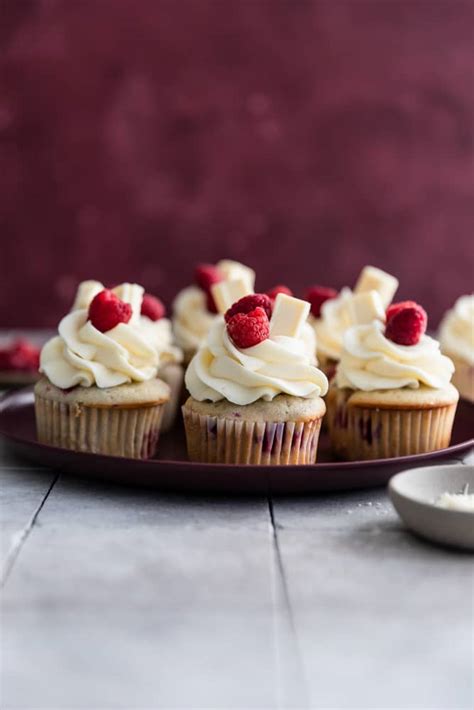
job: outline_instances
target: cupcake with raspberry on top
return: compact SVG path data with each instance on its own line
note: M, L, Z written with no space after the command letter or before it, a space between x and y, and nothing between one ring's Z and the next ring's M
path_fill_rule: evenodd
M309 321L316 333L317 359L320 367L330 379L334 374L342 352L344 332L350 327L359 324L355 319L352 304L354 297L361 293L365 293L374 290L378 292L383 306L388 307L398 287L397 279L377 268L367 265L362 271L353 290L345 286L339 293L334 288L317 285L312 286L307 290L306 299L311 303L311 313Z
M166 308L160 299L150 294L145 293L141 307L140 325L156 349L159 356L158 377L170 386L170 398L165 406L161 428L162 432L167 432L175 422L178 412L184 379L183 354L181 349L175 344L171 322L166 316Z
M393 304L380 316L381 303L376 292L364 296L375 300L373 320L368 324L350 327L344 335L344 344L336 374L327 398L329 431L334 452L340 457L352 460L386 458L423 453L445 448L449 445L454 417L459 394L450 381L454 370L453 361L441 354L438 342L425 334L427 325L427 314L421 306L411 301Z
M215 264L199 264L195 270L195 284L183 289L176 297L173 304L173 329L177 344L184 353L184 363L188 364L207 335L218 314L211 289L214 284L225 281L245 280L249 294L253 291L255 282L255 272L248 267L235 261L224 259Z
M166 316L166 309L162 301L157 297L148 293L144 293L140 304L140 316L137 322L146 338L152 343L158 353L158 365L157 376L170 386L170 400L165 404L161 428L162 433L168 431L174 423L179 407L180 398L184 380L183 353L174 341L171 322ZM88 308L93 298L106 287L101 282L91 280L82 282L79 286L72 310ZM126 284L112 289L116 295L126 300L127 295L124 291ZM138 310L138 301L135 306Z
M101 289L99 282L85 282L80 286L72 311L60 321L58 335L46 343L41 352L40 361L40 372L44 375L35 386L35 404L38 439L42 443L83 452L142 458L148 458L155 453L165 404L169 399L169 386L157 378L159 356L152 340L146 336L139 322L144 289L136 284L123 284L113 290Z
M322 398L327 390L327 378L313 364L302 336L302 330L309 312L309 303L278 293L274 301L266 294L253 294L244 296L234 303L225 298L226 284L214 286L213 292L224 316L217 319L204 342L188 367L185 378L187 388L191 395L183 407L189 459L202 462L256 464L309 464L315 462L321 422L326 408Z

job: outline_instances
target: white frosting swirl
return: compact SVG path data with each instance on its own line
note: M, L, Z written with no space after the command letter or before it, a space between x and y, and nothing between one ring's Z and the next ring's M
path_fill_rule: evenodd
M316 334L314 329L308 320L302 325L301 338L306 346L306 350L311 364L317 365L316 348L317 341L316 338Z
M194 357L187 370L185 380L188 389L193 398L200 401L209 400L215 402L225 399L238 405L247 405L259 399L270 401L279 394L286 394L306 398L315 397L326 394L328 385L327 377L311 363L307 346L303 338L280 336L269 338L252 347L244 349L238 349L229 338L223 318L219 316L211 329L205 343Z
M177 344L184 350L197 350L217 317L215 313L211 313L207 310L206 301L206 293L196 286L188 286L176 296L173 306L173 329Z
M315 331L317 340L317 350L320 355L333 360L339 360L343 346L343 337L345 332L352 324L349 307L353 294L350 288L344 287L336 298L330 299L323 303L321 309L321 317L317 318L311 317L310 321Z
M159 360L157 351L140 327L140 309L143 292L142 286L129 284L123 284L114 291L121 293L132 306L132 317L128 323L120 323L112 329L104 333L95 328L88 318L88 308L80 308L71 312L62 319L58 327L59 334L46 343L42 350L40 358L40 369L54 385L63 389L79 385L85 387L95 385L100 388L111 387L132 382L139 382L151 379L156 376Z
M140 318L140 328L147 338L154 346L158 354L160 368L165 365L171 363L181 363L183 359L183 354L180 348L173 344L173 337L171 321L166 318L162 318L156 321L154 321L147 317L142 315Z
M341 387L367 391L404 388L402 387L418 388L421 384L434 388L442 388L448 385L455 368L451 360L440 352L438 342L425 334L416 345L407 346L396 344L384 336L384 325L378 321L374 321L370 324L351 327L344 334L344 345L336 376L336 384Z
M474 294L461 296L456 302L453 308L447 312L440 326L440 338L442 351L466 361L469 365L474 366Z
M207 302L206 295L198 286L190 286L181 291L177 296L173 304L173 329L178 346L186 351L193 351L198 349L218 316L218 315L207 310ZM255 272L244 265L232 260L221 260L215 265L225 280L243 279L247 284L249 293L253 292L255 277Z

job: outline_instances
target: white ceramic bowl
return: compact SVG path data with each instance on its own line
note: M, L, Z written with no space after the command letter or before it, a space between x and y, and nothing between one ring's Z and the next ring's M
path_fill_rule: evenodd
M466 483L469 484L469 492L474 493L474 467L466 465L441 465L413 469L397 474L390 480L388 488L391 500L397 512L408 528L419 535L436 543L463 548L469 550L474 550L474 513L441 508L434 503L444 492L457 493L462 491Z

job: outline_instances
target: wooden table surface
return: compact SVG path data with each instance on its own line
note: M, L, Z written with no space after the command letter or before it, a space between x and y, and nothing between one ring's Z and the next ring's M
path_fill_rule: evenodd
M227 708L473 708L473 556L435 547L412 536L402 527L383 489L318 497L237 499L186 497L98 483L39 468L12 457L4 441L0 445L1 503L1 550L3 569L1 701L2 709Z

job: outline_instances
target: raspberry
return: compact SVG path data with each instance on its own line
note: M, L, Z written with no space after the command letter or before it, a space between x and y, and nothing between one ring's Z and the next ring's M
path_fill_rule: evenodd
M263 341L269 337L270 329L269 321L265 309L258 307L247 313L238 312L227 321L227 331L231 339L237 347L245 349L256 345Z
M386 311L386 323L399 311L407 307L418 307L417 303L413 301L404 301L402 302L394 303L389 306Z
M271 298L266 294L250 294L243 297L233 304L226 312L224 317L227 323L234 316L239 313L243 314L247 314L257 308L262 308L269 320L270 319L273 311L273 304Z
M110 290L104 289L95 296L90 305L88 315L89 319L96 328L103 333L112 329L120 323L128 323L132 315L132 310L131 305L122 301Z
M200 264L196 267L195 274L195 281L198 286L207 293L209 292L212 285L223 280L223 276L215 266L211 264Z
M164 317L166 313L165 307L161 300L151 295L146 293L143 298L141 308L141 315L148 317L151 321L157 321Z
M19 339L8 346L0 349L0 371L14 370L27 371L36 371L39 366L39 349L25 340Z
M213 295L209 290L206 294L206 304L207 310L211 313L215 314L219 312L218 311Z
M387 310L387 322L385 330L385 336L392 341L398 344L408 346L417 344L426 330L427 324L427 315L424 309L419 305L413 302L404 302L406 303L395 304ZM388 315L391 308L391 316Z
M321 305L328 300L337 297L338 292L333 288L316 285L309 288L306 294L306 300L310 302L312 315L317 318L321 316Z
M275 286L267 291L266 293L273 301L279 293L282 293L289 296L293 296L293 293L291 289L284 285L279 284Z

